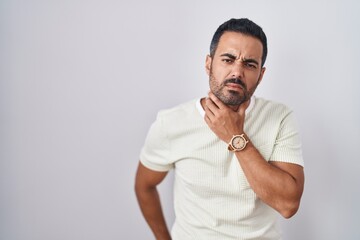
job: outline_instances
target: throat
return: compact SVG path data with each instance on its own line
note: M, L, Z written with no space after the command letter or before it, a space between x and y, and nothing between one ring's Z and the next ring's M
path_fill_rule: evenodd
M238 110L240 106L241 105L228 105L229 109L230 108L234 111L238 111Z

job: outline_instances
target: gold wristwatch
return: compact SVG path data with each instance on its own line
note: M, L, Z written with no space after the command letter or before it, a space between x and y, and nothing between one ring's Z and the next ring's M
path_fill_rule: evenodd
M240 134L242 135L234 135L230 141L228 146L228 150L232 151L234 152L243 150L246 146L249 141L245 138L244 134Z

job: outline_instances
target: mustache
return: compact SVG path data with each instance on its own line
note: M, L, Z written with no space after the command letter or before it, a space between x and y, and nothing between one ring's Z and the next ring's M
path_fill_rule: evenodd
M223 84L225 85L229 83L237 84L241 86L242 88L246 90L247 88L246 84L239 78L233 78L225 80Z

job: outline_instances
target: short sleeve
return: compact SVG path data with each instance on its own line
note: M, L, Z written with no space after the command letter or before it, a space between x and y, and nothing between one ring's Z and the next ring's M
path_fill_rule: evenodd
M295 120L293 112L291 112L285 116L280 125L279 131L275 143L274 148L269 160L272 161L278 161L282 162L298 164L299 165L304 166L303 155L302 157L301 141L296 121Z
M168 139L166 133L164 125L163 127L163 122L161 118L158 113L156 121L152 124L147 135L144 146L141 150L140 155L140 160L143 165L148 168L152 170L159 171L168 171L173 168L173 164L170 160L170 143Z

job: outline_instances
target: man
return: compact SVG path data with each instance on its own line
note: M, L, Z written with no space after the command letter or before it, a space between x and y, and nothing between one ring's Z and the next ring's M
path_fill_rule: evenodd
M148 134L145 144L141 152L136 178L135 188L139 204L146 220L157 239L187 240L192 239L216 240L237 239L282 239L276 224L279 213L285 218L290 218L298 211L304 183L303 162L299 135L295 125L292 112L286 106L252 96L263 77L265 70L264 65L267 53L267 41L263 29L248 19L231 19L219 27L213 37L210 48L210 54L206 58L206 70L209 76L210 91L207 97L189 102L168 110L160 111ZM172 168L175 172L174 195L174 206L176 218L170 234L165 222L156 186L162 181Z

